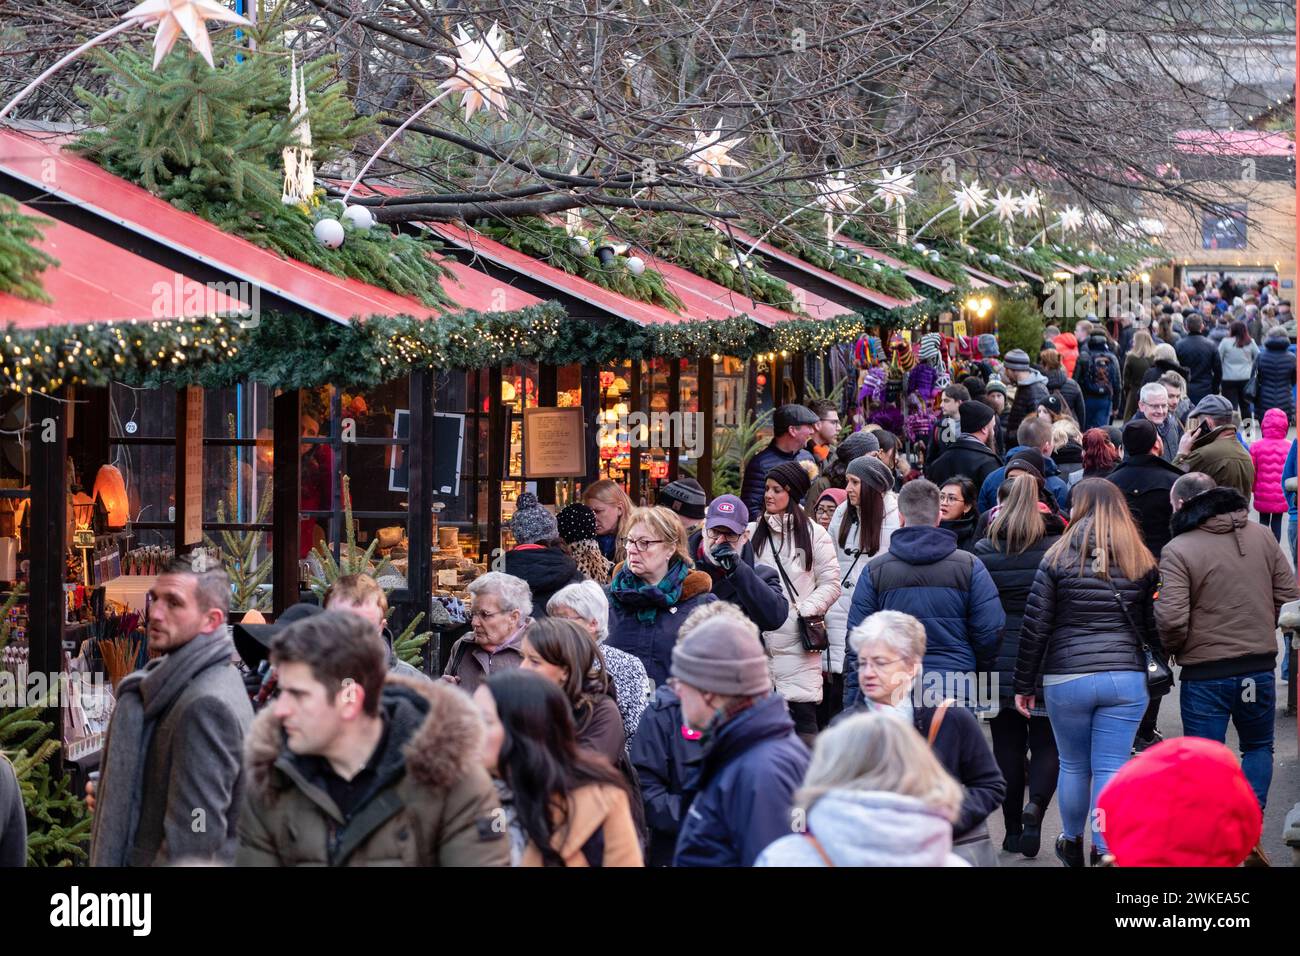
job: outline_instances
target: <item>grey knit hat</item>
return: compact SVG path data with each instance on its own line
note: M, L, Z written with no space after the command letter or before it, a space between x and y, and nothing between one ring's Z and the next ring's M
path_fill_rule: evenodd
M702 692L741 697L750 697L768 694L772 689L767 660L759 640L745 627L744 622L730 620L720 616L706 621L673 648L670 672L672 676Z
M1014 349L1007 353L1003 360L1004 365L1008 370L1023 371L1031 371L1031 364L1027 353L1021 349Z
M847 468L847 475L858 478L863 485L876 491L882 495L894 488L894 481L893 476L888 466L876 458L869 455L854 459Z
M879 440L873 432L862 430L849 435L837 448L835 453L843 462L850 462L855 458L880 450Z
M518 496L515 512L509 524L512 535L518 544L531 544L559 537L558 525L555 516L540 505L536 495L530 492L523 492Z

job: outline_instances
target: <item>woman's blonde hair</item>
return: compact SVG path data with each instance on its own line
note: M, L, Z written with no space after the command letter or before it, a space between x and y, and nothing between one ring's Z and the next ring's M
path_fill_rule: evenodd
M1164 361L1173 363L1177 363L1178 359L1174 346L1166 342L1162 342L1154 346L1153 357L1153 361Z
M1110 578L1113 565L1130 581L1137 581L1156 567L1156 561L1145 544L1124 497L1118 486L1105 478L1088 478L1080 481L1072 490L1071 523L1062 538L1048 550L1044 560L1047 565L1061 568L1077 554L1079 577L1085 576L1089 567L1098 577Z
M1143 328L1134 333L1131 347L1128 354L1141 358L1154 360L1156 345L1150 333Z
M1052 371L1062 366L1062 360L1059 352L1054 348L1045 348L1040 351L1039 356L1040 365L1044 371Z
M1007 554L1022 554L1041 540L1045 533L1045 519L1039 508L1039 485L1037 479L1025 472L1016 472L1002 484L1007 488L1005 496L988 528L987 536L993 543L1004 539Z
M633 510L627 521L627 533L630 535L632 529L638 525L645 525L652 535L670 544L676 556L682 559L689 568L694 568L694 563L690 556L687 536L681 522L672 510L663 506L639 507Z
M963 797L961 786L943 767L917 731L907 722L884 713L868 713L847 718L820 734L816 740L811 761L802 786L795 796L795 805L807 811L822 796L832 790L888 792L915 798L951 821L956 819Z
M1082 434L1076 422L1070 418L1061 418L1052 424L1052 435L1053 451L1058 450L1071 440L1082 444Z
M621 515L619 524L615 531L616 546L614 559L616 563L625 560L626 555L622 542L630 526L629 518L634 508L632 501L621 486L609 479L601 479L588 486L582 493L582 502L589 505L591 500L598 500L604 504L617 508Z

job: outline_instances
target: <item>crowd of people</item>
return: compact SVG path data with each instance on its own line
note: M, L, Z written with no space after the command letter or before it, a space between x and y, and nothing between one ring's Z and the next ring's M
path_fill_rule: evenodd
M598 481L556 514L525 493L509 523L515 543L501 566L471 583L471 626L436 677L396 660L383 588L365 574L339 578L322 603L292 606L272 624L227 625L230 588L224 572L179 559L153 585L147 637L157 657L121 684L99 778L89 786L93 865L159 865L193 861L255 865L730 866L997 866L1001 854L1038 856L1048 807L1057 799L1063 830L1053 850L1064 865L1238 864L1257 855L1272 772L1278 611L1300 594L1279 542L1283 512L1295 536L1294 369L1290 308L1227 289L1159 290L1146 313L1047 331L1037 357L1016 348L942 391L941 414L919 469L895 436L872 425L842 436L839 407L827 401L776 408L772 441L746 464L740 495L710 496L688 477L667 484L654 505L636 506L615 482ZM1184 737L1164 741L1156 725L1174 662ZM1176 794L1195 786L1202 813L1183 813ZM1000 811L1006 837L995 847L987 820ZM1241 760L1223 746L1229 721L1237 728ZM0 844L12 860L16 827L4 823ZM0 824L12 788L0 776ZM996 358L996 339L981 336L980 352Z

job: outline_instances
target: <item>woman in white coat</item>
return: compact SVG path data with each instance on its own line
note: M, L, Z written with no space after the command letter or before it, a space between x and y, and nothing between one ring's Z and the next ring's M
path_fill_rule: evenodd
M782 462L766 474L763 516L748 527L756 563L776 568L790 604L790 612L783 627L763 634L776 691L786 699L797 732L810 746L818 731L817 708L823 697L821 652L804 650L799 619L825 616L840 595L840 573L835 547L828 532L809 518L800 505L812 484L807 472L796 462Z
M841 595L825 616L831 648L823 656L823 670L827 675L825 696L818 712L819 727L825 727L842 708L844 679L843 668L846 647L848 614L858 578L872 557L887 551L891 534L900 526L892 471L875 456L867 455L853 460L848 466L846 480L847 500L837 508L828 530L835 546L840 569Z

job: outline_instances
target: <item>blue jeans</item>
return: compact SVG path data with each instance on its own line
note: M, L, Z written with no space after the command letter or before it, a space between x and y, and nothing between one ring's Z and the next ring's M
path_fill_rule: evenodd
M1136 731L1149 703L1144 672L1138 671L1114 671L1095 673L1061 684L1044 687L1047 710L1056 738L1060 760L1058 795L1063 834L1070 839L1081 837L1089 812L1102 788L1130 757ZM1105 849L1100 826L1093 826L1092 844L1102 853Z
M1204 680L1183 680L1180 692L1181 716L1185 735L1225 742L1228 722L1230 718L1238 733L1243 771L1256 795L1262 809L1265 805L1273 771L1274 729L1276 701L1274 676L1270 671L1238 676Z
M1096 427L1105 429L1110 423L1112 403L1110 398L1102 397L1084 397L1086 421L1082 426L1083 431Z

